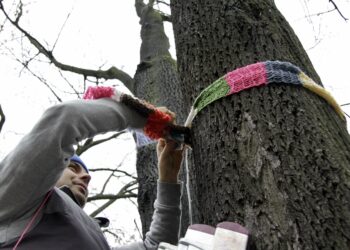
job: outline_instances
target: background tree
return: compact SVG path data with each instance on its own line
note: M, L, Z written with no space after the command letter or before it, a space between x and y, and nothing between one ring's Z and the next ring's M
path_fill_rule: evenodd
M176 122L180 124L184 124L186 110L182 102L183 98L180 90L176 64L169 51L170 47L168 38L165 32L163 22L169 21L170 16L158 10L154 9L155 1L150 1L146 5L143 0L135 0L136 13L140 19L141 31L141 35L140 62L138 66L134 77L135 81L135 87L134 92L136 96L149 101L156 106L164 106L177 113ZM157 167L156 144L152 143L138 148L137 157L137 173L139 182L138 197L138 207L142 224L142 230L144 237L149 228L154 210L153 206L156 196L156 182L158 178ZM182 215L183 233L188 225L188 219L186 209ZM182 205L187 209L187 199L184 195Z
M193 144L194 165L191 169L191 181L193 193L194 221L213 225L226 220L239 222L249 228L258 249L347 249L350 245L350 189L349 185L350 177L350 138L344 122L323 99L302 88L276 85L248 90L225 98L211 104L196 117L193 124ZM271 60L289 61L297 65L320 85L320 80L300 42L289 25L277 9L273 1L259 1L255 0L237 1L228 0L212 1L183 1L173 0L171 5L179 72L186 105L190 105L202 89L221 76L233 69L260 61Z

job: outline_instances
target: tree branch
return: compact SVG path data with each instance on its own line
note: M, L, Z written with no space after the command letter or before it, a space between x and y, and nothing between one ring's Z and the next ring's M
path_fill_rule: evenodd
M158 0L156 0L157 4L163 4L169 7L170 7L170 4L164 1Z
M171 15L168 15L162 12L160 12L161 17L163 22L165 21L170 22L172 22L172 18Z
M111 194L109 195L99 194L89 197L88 196L88 201L98 200L105 199L112 199L116 198L117 199L122 196L130 192L131 191L127 189L131 187L136 184L137 184L137 180L134 180L124 185L119 191L116 195ZM133 193L132 195L134 195ZM123 198L125 197L121 197Z
M16 18L14 22L15 22L17 25L23 13L23 5L22 1L20 1L18 6L18 10L17 8L18 12L16 14Z
M135 194L130 192L129 188L130 188L138 182L135 180L130 182L120 189L120 191L115 195L97 195L88 198L88 202L91 201L95 200L110 199L107 202L90 214L91 217L94 217L100 213L112 204L117 200L123 198L135 198L138 196Z
M131 176L130 174L124 171L120 170L118 171L118 168L122 166L124 162L127 158L131 152L127 154L126 154L122 160L117 166L114 170L114 171L111 172L109 176L106 180L101 190L100 194L102 195L104 193L105 189L107 186L112 177L117 177L114 174L115 172L122 172L126 174L124 175ZM136 180L137 180L137 178L133 178ZM130 189L129 191L131 191Z
M5 122L6 118L1 105L0 106L0 118L1 116L0 123L0 133Z
M309 17L320 16L321 15L330 13L336 11L335 7L334 9L329 10L325 11L312 14L308 15L305 16L305 18Z
M120 236L110 230L106 229L102 231L105 233L108 233L115 237L117 239L121 238L120 237Z
M21 32L25 35L30 42L38 51L49 59L51 63L52 63L58 68L64 71L67 71L82 75L86 78L87 77L94 77L98 79L102 78L107 80L110 79L115 79L119 80L128 88L133 92L134 88L134 79L125 72L113 66L106 70L93 70L81 68L61 63L54 57L53 53L45 48L37 39L32 36L17 23L10 18L7 13L4 9L2 4L0 1L0 9L4 14L7 20L8 20Z
M139 17L141 17L142 11L146 5L143 0L135 0L135 6L136 12Z
M95 141L91 138L87 139L83 145L82 146L78 145L76 152L79 156L80 155L86 151L90 148L92 147L100 144L110 140L116 138L121 135L127 132L126 131L126 130L115 133L111 136L104 139L99 140Z
M341 106L341 107L350 105L350 103L346 103L339 106ZM350 118L350 115L348 114L343 110L344 114L349 118Z
M108 177L103 185L103 186L100 192L100 195L103 195L104 192L107 186L107 185L112 177L114 176L114 172L112 172Z
M3 43L0 43L1 46L5 47L5 48L9 53L9 54L13 56L14 60L15 60L22 65L24 69L25 69L31 74L45 85L55 97L59 102L62 102L61 98L58 95L50 85L50 84L47 83L46 79L36 74L32 71L31 70L28 65L31 60L33 60L36 55L28 61L26 62L21 61L14 53L14 52ZM0 5L1 7L1 3L0 1ZM22 68L21 72L23 70Z
M54 44L52 48L52 52L54 50L58 41L65 26L71 14L71 12L69 12L61 28Z
M14 55L12 51L8 48L6 49L11 53L15 60L21 64L26 70L41 82L45 85L56 98L59 102L62 102L62 100L50 85L50 84L47 83L46 79L45 79L42 77L33 72L28 66L28 64L27 62L23 62Z
M99 194L88 198L88 202L99 200L113 200L113 202L117 200L117 199L128 198L136 198L137 196L137 194L131 193L129 194L115 194L117 195L109 194Z
M343 111L345 115L349 118L350 118L350 115Z
M135 219L134 218L134 223L137 230L139 234L139 236L142 240L142 234L137 224Z
M331 2L332 4L342 18L346 21L348 21L348 18L345 17L339 9L337 5L336 5L334 1L330 0L329 0L330 4Z
M59 73L64 80L73 91L79 99L81 98L80 93L75 89L74 85L70 83L68 79L64 76L61 70L59 70ZM84 87L84 91L85 93L85 89Z
M155 0L149 0L148 5L148 6L153 7L153 6L155 2Z
M115 173L115 172L124 174L124 175L134 179L137 179L137 177L125 171L117 169L105 168L98 168L94 169L89 169L89 172L96 172L103 171L107 171Z
M45 79L42 77L36 74L30 69L29 70L28 64L25 64L27 63L20 61L17 57L16 60L17 61L21 64L24 65L22 66L28 70L28 72L29 72L40 81L45 85L56 98L59 102L62 102L62 100L49 84L47 83L46 79Z

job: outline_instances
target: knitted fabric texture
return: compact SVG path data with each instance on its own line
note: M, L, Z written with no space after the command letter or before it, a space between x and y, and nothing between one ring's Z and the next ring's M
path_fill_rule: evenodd
M253 87L262 86L273 83L280 84L289 84L302 86L323 98L330 104L343 120L345 120L345 116L340 107L330 93L322 87L318 85L296 66L288 62L274 61L267 61L265 62L260 62L240 68L228 73L214 82L200 93L200 94L196 99L192 107L189 115L185 124L185 126L191 126L193 120L198 113L205 107L211 103L223 97L234 94Z
M89 173L88 167L86 165L78 155L74 154L71 158L70 160L74 162L79 164L80 166L84 168L87 173Z
M171 117L147 102L133 97L120 91L116 88L100 86L93 87L89 87L83 98L88 99L111 98L118 102L123 103L136 111L147 119L146 124L143 129L144 134L153 140L161 138L167 138L175 140L182 143L190 144L190 127L194 118L204 107L221 98L255 87L267 85L272 83L281 84L288 84L301 86L323 98L330 104L343 120L345 120L345 116L339 105L327 90L317 84L296 66L288 62L274 61L267 61L253 64L232 71L221 77L206 88L200 94L196 99L192 107L184 126L175 125L171 123Z
M110 98L127 106L134 110L142 116L146 118L146 123L143 129L144 134L153 140L161 138L166 138L175 140L179 142L189 144L190 132L189 128L183 126L172 124L172 117L168 114L158 109L146 101L135 98L132 96L122 92L117 88L102 86L96 86L94 87L89 87L85 94L84 93L83 99L89 100L93 99L106 98Z

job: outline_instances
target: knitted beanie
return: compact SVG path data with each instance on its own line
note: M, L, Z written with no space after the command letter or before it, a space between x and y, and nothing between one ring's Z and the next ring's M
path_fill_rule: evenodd
M78 164L85 169L86 172L89 173L88 169L84 162L82 160L78 155L74 154L71 158L70 160L73 162L74 162Z

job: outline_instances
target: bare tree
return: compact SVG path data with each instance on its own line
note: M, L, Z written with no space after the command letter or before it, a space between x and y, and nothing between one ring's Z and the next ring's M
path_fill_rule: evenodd
M344 121L324 100L302 88L276 85L252 89L224 98L209 105L196 117L192 126L194 163L190 172L193 202L193 222L209 224L213 226L222 221L234 221L246 226L251 232L257 249L348 249L350 236L350 188L348 184L350 180L349 170L350 160L350 138ZM202 89L223 75L239 67L261 61L272 60L288 61L297 65L320 85L320 80L301 44L291 28L271 0L252 0L238 1L226 0L214 1L172 0L172 16L177 52L179 73L186 102L192 103Z
M151 100L153 104L160 106L165 106L177 113L177 122L183 125L185 118L187 111L183 103L183 98L180 89L176 65L176 61L171 56L169 50L169 40L165 33L163 21L172 19L168 16L155 8L155 1L150 1L146 5L143 0L135 0L135 9L140 21L141 29L141 39L140 60L134 77L135 81L135 95L146 100ZM153 205L156 197L157 165L156 148L154 143L138 149L137 158L137 172L139 179L139 186L138 199L139 211L142 223L142 230L144 236L148 230L151 222L153 211ZM188 225L187 209L182 213L182 232L185 232ZM187 206L186 196L184 194L182 205L186 209Z

